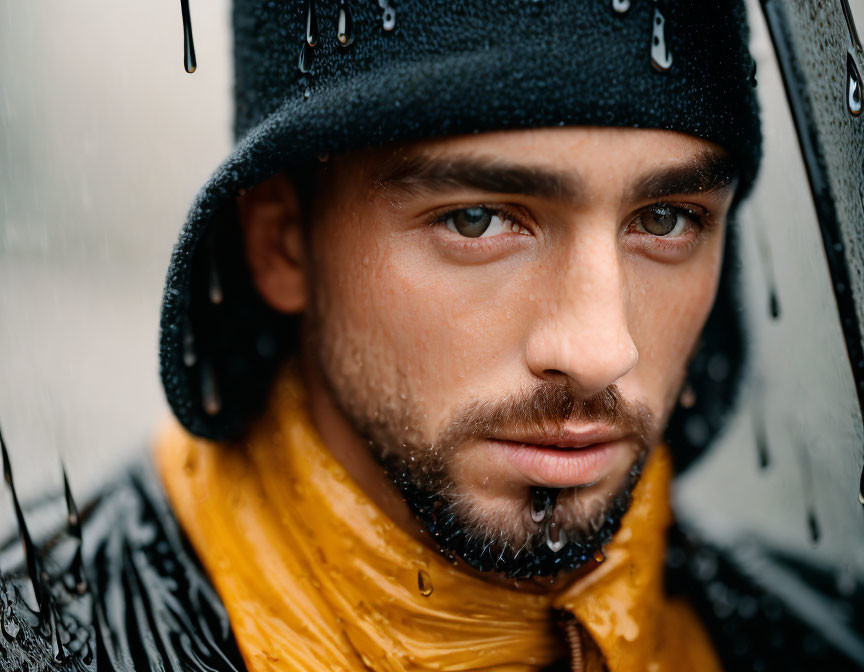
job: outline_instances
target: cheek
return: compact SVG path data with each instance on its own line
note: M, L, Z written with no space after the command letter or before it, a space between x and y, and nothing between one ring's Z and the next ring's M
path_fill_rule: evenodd
M632 268L631 295L631 333L640 355L637 367L639 381L647 399L664 400L665 407L671 405L684 374L689 358L698 340L714 300L723 252L721 235L716 235L683 264L666 266L642 260Z
M495 391L496 372L519 353L517 275L502 268L463 267L443 262L423 229L374 236L367 225L364 235L322 247L316 263L318 304L326 307L326 330L343 332L325 337L342 339L363 363L364 374L385 382L421 406L430 426L426 430L432 434L459 409L478 396Z

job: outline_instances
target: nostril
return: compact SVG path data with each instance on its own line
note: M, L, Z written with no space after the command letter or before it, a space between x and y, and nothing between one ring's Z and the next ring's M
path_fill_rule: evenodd
M552 377L559 377L566 376L565 372L555 369L544 369L544 375Z

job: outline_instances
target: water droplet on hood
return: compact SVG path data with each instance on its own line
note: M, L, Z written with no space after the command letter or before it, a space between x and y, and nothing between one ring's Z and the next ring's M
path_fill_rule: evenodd
M209 362L203 362L200 368L200 377L202 404L204 411L211 416L218 414L221 409L221 400L218 389L212 364Z
M316 46L319 40L318 24L315 4L315 0L307 0L307 10L306 33L306 43L311 47Z
M350 10L347 4L347 0L340 0L339 5L337 37L338 44L343 47L347 47L353 43L353 23Z
M861 78L856 64L851 54L847 54L847 77L846 98L848 111L854 116L860 116L862 109Z
M419 570L417 575L418 587L420 594L425 597L429 597L433 591L433 587L430 575L424 570Z
M382 26L384 31L391 31L395 28L396 18L395 10L388 0L378 0L379 7L381 7L383 11L382 16Z
M653 13L651 48L650 52L652 66L659 71L666 71L672 66L672 55L667 43L665 27L666 21L659 9L655 8Z
M631 4L630 0L613 0L612 5L615 12L623 14L630 10Z
M306 40L301 43L301 47L298 59L298 69L301 73L305 74L310 72L312 68L313 50Z
M181 0L181 11L183 24L184 40L184 68L187 73L193 73L197 68L197 64L192 33L191 20L188 0Z

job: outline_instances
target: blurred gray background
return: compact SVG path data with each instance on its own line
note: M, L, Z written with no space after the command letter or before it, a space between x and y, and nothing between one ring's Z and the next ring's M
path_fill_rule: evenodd
M192 76L183 72L180 2L118 2L114 0L0 0L0 422L8 443L21 493L27 498L62 488L58 454L65 462L74 490L84 499L110 471L149 448L150 438L167 413L157 376L158 315L163 278L175 237L195 193L230 149L230 103L231 81L229 0L191 1L199 69ZM864 438L808 186L766 28L756 5L751 17L766 140L766 158L757 189L742 213L742 253L753 364L737 415L711 454L676 484L678 512L720 538L756 536L789 551L832 566L846 583L864 578L864 513L856 499ZM759 469L753 427L764 417L771 463ZM773 321L768 314L768 279L777 284L782 317ZM0 493L0 527L10 522L6 491ZM806 520L811 509L821 529L814 543ZM859 25L864 21L864 0L851 0Z

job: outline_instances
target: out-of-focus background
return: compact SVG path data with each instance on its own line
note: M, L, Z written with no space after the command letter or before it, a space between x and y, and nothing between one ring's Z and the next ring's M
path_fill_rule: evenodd
M147 449L154 430L168 414L158 381L157 348L159 305L164 274L175 238L194 194L231 148L230 0L191 1L198 69L192 76L183 71L180 2L0 0L0 417L21 494L27 499L61 488L60 455L79 498L85 498L110 472ZM753 359L740 410L712 452L676 484L677 508L681 516L726 539L754 535L784 550L833 567L846 588L864 580L864 514L857 500L864 437L809 189L768 34L756 2L750 9L766 144L764 166L755 192L741 215L742 263ZM764 426L768 463L761 469L755 436ZM8 529L10 508L6 492L0 493L0 529ZM769 316L769 286L777 287L780 319ZM851 0L854 16L864 22L864 0Z

